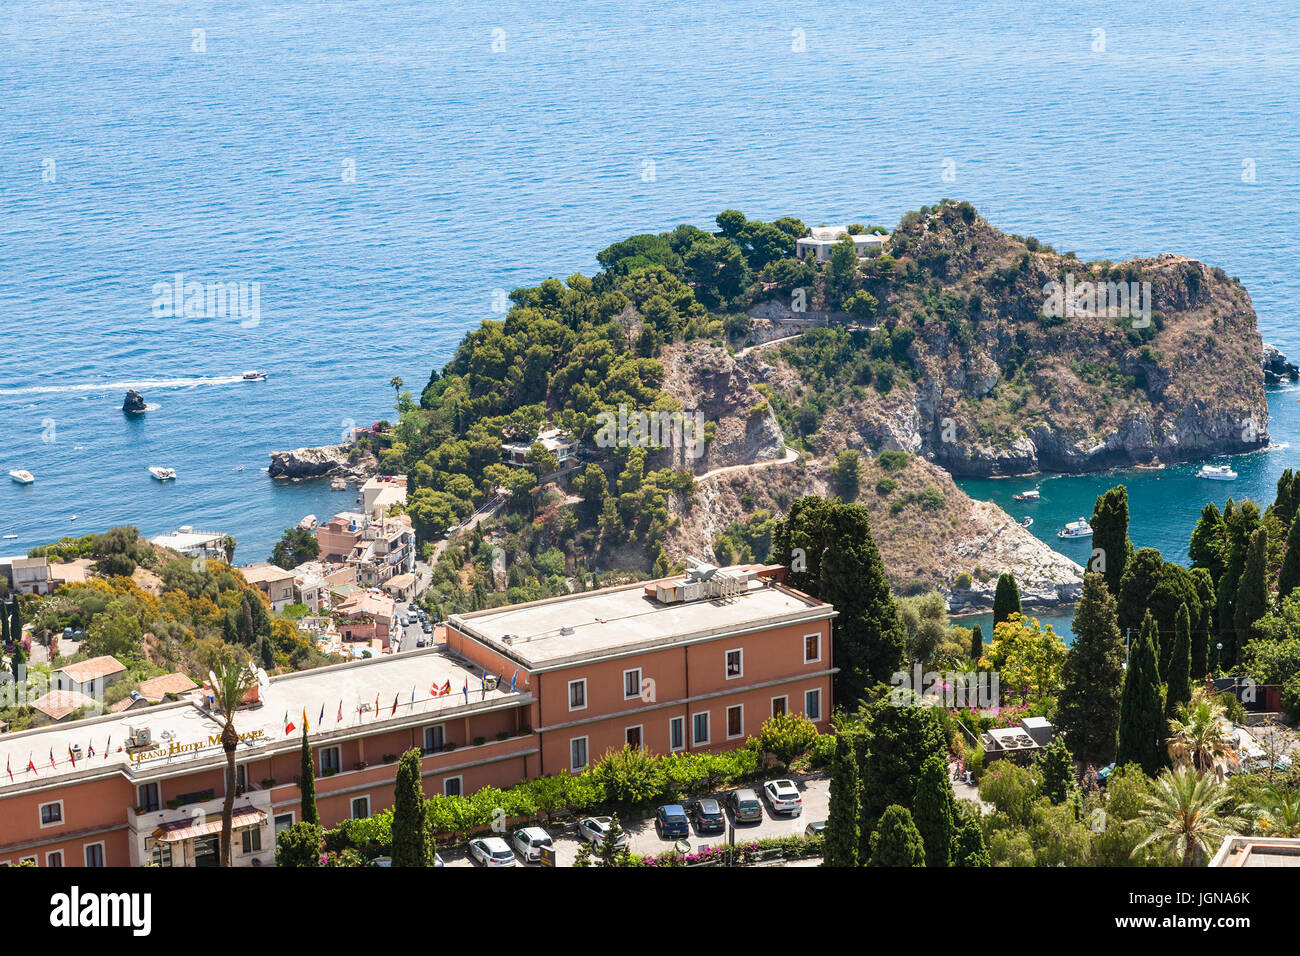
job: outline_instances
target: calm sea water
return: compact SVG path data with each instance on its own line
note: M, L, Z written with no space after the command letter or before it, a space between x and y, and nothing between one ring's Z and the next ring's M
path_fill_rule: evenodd
M946 196L970 199L997 224L1094 258L1182 252L1221 266L1250 288L1266 338L1300 353L1290 316L1297 288L1300 57L1294 51L1300 16L1267 3L1152 2L1120 11L1110 5L918 2L905 5L597 2L491 4L390 0L191 3L6 1L0 17L0 472L23 466L38 476L34 487L0 484L1 552L18 553L49 539L132 521L150 535L186 522L235 534L239 560L262 559L283 526L351 504L325 486L275 487L261 471L271 450L336 441L344 428L391 414L394 374L417 390L470 326L493 314L501 291L595 267L594 252L630 233L710 220L727 206L764 219L792 213L809 222L895 222L903 212ZM1134 538L1177 555L1203 498L1226 494L1172 471L1133 478ZM197 281L259 283L258 320L155 315L153 288L178 272ZM1111 475L1044 481L1035 530L1049 535L1115 479ZM1286 450L1240 461L1236 494L1267 500ZM1275 437L1296 430L1296 403L1282 394L1273 398ZM117 410L128 384L158 408L133 421ZM1019 483L966 484L979 497L1009 498ZM154 463L178 469L175 485L160 487L144 470ZM247 368L269 369L267 383L238 382Z

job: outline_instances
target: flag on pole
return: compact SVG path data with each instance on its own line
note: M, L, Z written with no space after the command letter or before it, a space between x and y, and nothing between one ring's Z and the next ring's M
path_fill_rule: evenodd
M303 723L303 727L304 733L309 733L309 723L306 711L304 706L302 715Z
M295 730L295 726L289 717L287 710L284 717L285 729L285 735L287 736Z
M517 667L513 673L511 681L510 686L511 693L514 693L516 689L516 683L518 672Z
M51 746L49 754L50 763L52 768L56 768L56 764L55 759L53 753L52 747Z
M93 746L93 739L88 746L88 755L87 753L88 758L95 756L95 752Z
M335 723L343 721L343 703L341 699L340 699L337 718Z
M14 777L10 768L10 760L7 754L6 761L6 771L12 783Z
M439 696L446 696L451 694L452 690L449 678L444 684L442 688Z
M322 704L318 721L318 725L323 725L324 715L324 704Z
M29 759L27 767L27 771L35 774L39 775L32 759L31 753L29 751Z
M466 677L463 688L463 695L464 693L466 703L468 703L468 682Z
M72 764L74 770L76 766L75 760L75 756L72 749L70 744L67 749L68 750L69 758Z
M379 693L377 692L374 706L374 710L377 717L379 712L380 700Z
M400 695L395 693L393 704L390 712L390 716L394 715L397 708Z
M410 700L410 704L413 708L415 700L415 687L413 684Z
M107 740L104 755L104 759L108 759L109 755L111 751L111 734Z

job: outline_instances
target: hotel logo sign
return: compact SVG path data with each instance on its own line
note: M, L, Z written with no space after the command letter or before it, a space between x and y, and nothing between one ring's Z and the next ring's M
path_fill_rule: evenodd
M157 746L129 754L131 761L137 763L161 757L173 757L221 746L221 734L211 734L204 740L183 743L174 741L169 743L165 747ZM242 743L265 739L265 730L256 730L237 735Z

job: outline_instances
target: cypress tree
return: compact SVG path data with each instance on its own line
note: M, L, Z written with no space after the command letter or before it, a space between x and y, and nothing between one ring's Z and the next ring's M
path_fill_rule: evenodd
M392 843L392 866L397 867L422 867L427 865L426 806L422 787L420 769L420 749L412 748L404 753L400 759L395 784L395 800L391 823Z
M978 661L983 656L985 648L982 630L979 624L974 624L972 628L970 653L972 660Z
M867 865L874 867L925 867L925 852L922 838L907 808L897 805L890 805L885 811L876 830L871 837L872 851Z
M859 836L858 825L860 790L857 755L850 735L842 731L837 734L831 769L828 811L823 853L823 865L834 867L854 867L858 865Z
M1293 520L1286 538L1285 549L1278 580L1278 599L1279 605L1295 588L1300 582L1300 521Z
M1255 635L1254 623L1268 613L1268 587L1265 578L1265 571L1267 556L1267 531L1262 527L1255 531L1248 551L1237 591L1233 621L1237 642L1233 647L1240 648Z
M301 822L319 825L320 821L315 795L314 778L314 767L311 748L308 739L307 728L304 722L301 752L301 767L299 781L301 800Z
M17 685L21 685L25 678L25 655L21 643L16 643L11 652L11 670L14 680Z
M1105 582L1112 594L1118 595L1125 568L1133 550L1128 534L1129 514L1127 491L1123 484L1111 489L1096 499L1091 525L1093 529L1092 539L1094 552L1100 551L1103 563L1102 570Z
M1142 625L1149 598L1160 583L1164 562L1160 552L1152 548L1141 548L1136 551L1127 565L1117 598L1117 610L1118 624L1122 632L1127 633L1130 640Z
M1018 586L1013 576L1009 573L1004 572L999 576L995 590L993 610L994 614L994 626L1007 620L1011 614L1021 613L1021 604Z
M912 807L912 817L925 847L925 865L929 868L950 866L955 835L956 803L946 761L939 754L933 754L927 758L922 766Z
M1224 571L1217 583L1217 621L1220 640L1224 646L1220 659L1220 668L1228 668L1236 662L1238 642L1237 644L1236 604L1242 578L1255 533L1260 524L1259 510L1252 501L1247 500L1235 507L1230 499L1224 511L1225 533L1225 552Z
M21 646L22 642L23 628L21 606L19 595L15 594L11 609L10 626L10 640L16 645Z
M1194 568L1203 568L1209 571L1213 581L1217 582L1224 570L1225 528L1224 518L1215 504L1211 502L1204 506L1199 520L1190 538L1188 553Z
M1075 779L1074 760L1062 737L1057 736L1050 742L1041 755L1040 766L1042 777L1042 789L1053 804L1060 804L1065 802L1075 788Z
M954 853L953 865L960 867L991 867L992 865L978 820L971 818L966 820L958 832Z
M1189 613L1186 605L1181 605L1175 620L1175 633L1167 679L1165 714L1166 719L1175 716L1179 705L1189 702L1191 698L1191 622Z
M1272 512L1276 515L1284 527L1291 524L1295 515L1296 503L1295 497L1296 489L1296 477L1291 468L1287 468L1278 479L1275 500L1271 508Z
M1146 774L1154 777L1165 764L1163 747L1165 727L1156 653L1156 625L1149 613L1143 621L1140 636L1131 650L1128 669L1124 683L1117 743L1116 762L1120 767L1131 763L1139 765Z
M1196 586L1199 601L1201 605L1201 613L1194 624L1191 637L1190 670L1192 680L1199 684L1205 678L1208 671L1210 638L1213 628L1213 613L1215 606L1214 586L1210 572L1204 568L1194 568L1191 573Z
M916 784L925 761L934 754L944 758L948 751L947 739L933 708L908 701L898 706L887 698L871 707L870 738L861 772L863 818L869 821L865 830L870 831L890 804L911 807L915 798Z
M1100 574L1089 572L1084 575L1083 587L1071 626L1076 637L1062 668L1063 685L1058 703L1057 724L1066 741L1082 761L1100 765L1106 765L1114 758L1124 672L1124 649L1117 623L1116 601Z

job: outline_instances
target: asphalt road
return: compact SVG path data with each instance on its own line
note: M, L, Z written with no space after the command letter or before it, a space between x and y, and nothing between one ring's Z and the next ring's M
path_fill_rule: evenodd
M829 796L829 779L824 774L795 778L803 799L803 809L798 816L775 815L764 800L764 819L761 823L735 825L737 843L763 838L803 835L807 823L826 820ZM652 816L641 819L622 819L621 823L629 834L632 853L644 856L653 855L672 849L675 840L658 838ZM577 832L577 818L560 829L553 828L548 830L555 843L558 866L571 866L576 858L580 844ZM692 849L726 843L726 833L699 835L692 825L692 833L688 841ZM447 866L477 866L465 850L439 852ZM516 856L517 864L533 866L539 864L525 864ZM720 799L725 791L710 795ZM761 783L752 785L756 792L760 790ZM501 834L510 843L510 834ZM734 822L728 810L729 823Z

